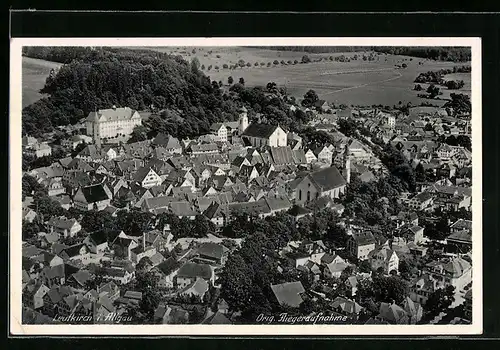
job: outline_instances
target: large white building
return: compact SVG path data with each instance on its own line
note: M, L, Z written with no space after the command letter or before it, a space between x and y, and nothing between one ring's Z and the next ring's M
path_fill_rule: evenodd
M135 126L142 124L142 119L140 115L137 111L130 108L129 107L117 108L114 105L113 108L100 110L92 112L90 112L86 120L86 125L87 135L93 136L95 143L97 138L101 139L106 138L110 138L118 136L125 136L131 134Z

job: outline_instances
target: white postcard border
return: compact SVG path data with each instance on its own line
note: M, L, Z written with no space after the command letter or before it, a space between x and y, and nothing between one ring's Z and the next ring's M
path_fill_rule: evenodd
M347 37L342 38L310 37L262 38L249 37L245 38L11 38L10 53L10 98L9 199L9 250L10 332L14 335L90 335L149 335L171 336L218 335L228 336L245 335L299 336L321 335L325 336L334 335L358 336L363 335L462 335L482 334L483 322L482 247L482 126L481 44L481 39L473 37L365 37L361 38ZM472 56L471 90L472 118L471 122L473 155L472 160L473 184L472 188L473 234L472 266L473 270L473 322L469 325L293 325L111 325L22 325L21 278L21 221L21 182L22 174L21 163L22 55L22 46L140 46L144 48L158 46L314 46L471 46Z

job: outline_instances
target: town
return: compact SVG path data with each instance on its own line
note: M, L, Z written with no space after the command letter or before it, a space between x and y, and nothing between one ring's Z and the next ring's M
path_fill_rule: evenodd
M74 123L60 124L53 132L23 133L22 221L22 276L23 324L95 324L239 324L278 323L281 319L322 319L341 324L468 324L472 317L472 160L470 99L465 95L452 93L450 102L441 107L427 103L417 106L400 103L393 106L344 106L326 102L313 90L295 97L272 81L258 91L232 79L230 84L215 83L214 89L236 106L235 118L213 122L202 132L193 131L189 137L171 131L161 118L167 113L181 118L182 112L153 107L139 110L136 105L111 104L103 108L94 108Z

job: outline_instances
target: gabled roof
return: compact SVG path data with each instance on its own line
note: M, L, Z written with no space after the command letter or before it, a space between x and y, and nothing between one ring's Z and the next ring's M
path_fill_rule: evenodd
M101 184L97 184L99 185L95 185L86 187L82 187L81 190L84 196L87 203L93 203L109 199L108 195L104 189L103 185Z
M212 270L210 266L206 264L199 264L188 262L187 262L180 268L177 274L178 277L185 277L190 278L201 277L205 279L210 279L212 276Z
M228 252L228 248L220 244L215 243L211 242L201 243L197 248L197 250L198 254L218 259L221 259L224 255L224 254Z
M346 181L335 166L332 166L312 173L308 175L312 182L316 184L321 191L326 191L346 185Z
M356 232L352 234L352 237L356 242L359 246L373 244L375 244L375 239L373 235L370 231L364 231L362 232Z
M243 132L242 136L245 136L261 138L268 138L275 132L278 127L279 126L267 124L253 123L246 128L247 129Z
M90 112L85 121L93 121L91 122L100 121L111 121L128 120L132 119L132 118L137 111L132 109L128 107L121 108L100 109L99 111Z
M344 312L348 314L357 314L364 309L363 308L362 306L361 306L356 302L343 297L338 296L330 305L335 309L336 309L340 308L342 312Z
M168 135L164 133L160 133L153 139L152 144L154 145L161 146L165 148L166 149L177 149L182 148L178 139L170 135Z
M299 294L306 292L301 282L289 282L275 285L271 285L271 288L276 298L281 305L288 305L292 307L297 307L303 302L302 298Z

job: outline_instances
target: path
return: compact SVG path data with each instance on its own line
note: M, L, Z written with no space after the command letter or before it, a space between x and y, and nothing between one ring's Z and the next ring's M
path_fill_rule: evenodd
M324 96L335 93L350 90L360 88L372 85L383 83L391 81L398 79L402 77L402 74L398 72L398 76L389 78L384 80L371 83L368 83L350 87L344 88L337 90L332 91L325 93L322 94L322 96Z

